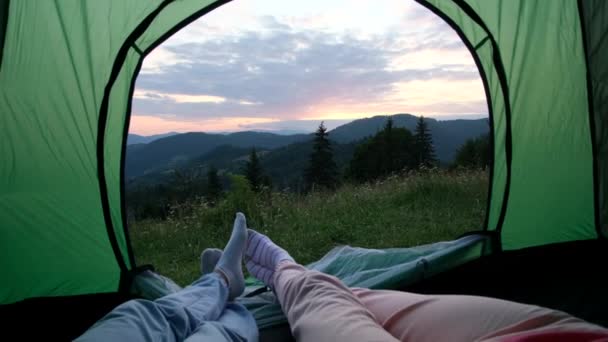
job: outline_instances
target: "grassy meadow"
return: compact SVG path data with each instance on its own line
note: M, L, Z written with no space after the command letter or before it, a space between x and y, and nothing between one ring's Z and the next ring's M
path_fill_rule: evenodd
M130 223L130 233L138 265L153 264L158 272L171 278L181 285L186 285L199 276L199 257L202 250L208 247L223 248L230 234L235 213L240 210L247 216L248 226L266 234L291 253L297 261L304 264L317 260L334 247L340 245L350 245L369 248L405 247L453 239L466 232L481 228L485 216L488 177L485 171L467 170L452 171L436 170L397 175L375 183L354 185L347 183L334 192L315 192L305 195L278 192L255 194L250 191L243 177L235 176L230 190L222 201L211 207L202 201L176 206L167 220L147 220Z

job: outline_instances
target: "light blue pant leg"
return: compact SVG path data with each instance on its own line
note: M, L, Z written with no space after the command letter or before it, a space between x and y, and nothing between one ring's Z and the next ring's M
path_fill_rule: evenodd
M259 334L256 322L253 316L243 305L236 303L229 303L223 313L217 321L211 321L205 322L191 335L186 340L186 342L231 341L252 341L257 342L259 338Z
M250 329L249 321L253 320L252 316L247 310L231 311L227 312L230 318L222 319L227 303L228 289L225 283L218 274L212 273L202 277L189 286L176 293L152 301L139 299L126 302L117 307L76 340L81 341L183 341L198 329L212 321L217 331L225 333L220 335L216 333L213 337L221 336L226 337L218 341L243 341L248 335L240 338L244 333L240 330L231 331L237 325L247 322L243 326ZM257 328L254 321L252 328L257 336ZM227 321L227 325L222 325L218 321Z

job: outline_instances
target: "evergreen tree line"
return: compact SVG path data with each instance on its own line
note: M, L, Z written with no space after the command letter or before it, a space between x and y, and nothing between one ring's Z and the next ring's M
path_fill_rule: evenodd
M372 137L364 140L357 146L352 159L344 171L340 172L334 160L332 146L327 128L321 123L315 133L312 150L310 154L307 168L303 171L304 187L305 191L336 189L343 180L354 182L369 182L403 171L434 167L438 165L430 129L423 117L419 118L414 133L405 128L395 127L390 116L384 127ZM195 172L176 170L172 182L167 185L160 185L132 191L128 200L131 213L135 219L150 217L166 218L170 212L171 204L191 202L194 198L201 197L204 202L213 207L224 194L224 189L230 187L230 182L211 165L203 178ZM453 166L472 168L486 168L490 163L490 146L488 136L468 140L459 148ZM258 193L269 191L272 187L270 177L264 173L257 151L253 148L242 172L252 191Z
M218 175L218 171L215 167L211 166L204 176L197 170L191 169L180 170L178 169L174 170L172 180L166 184L148 185L136 187L126 192L126 199L128 206L128 214L131 219L154 218L167 218L170 214L172 209L172 205L191 202L198 197L210 205L213 205L222 197L224 190L228 185L228 181L223 179Z
M399 172L424 168L432 168L438 166L438 161L436 156L431 132L423 116L418 119L413 135L408 129L394 127L393 119L389 117L383 129L371 138L365 140L358 145L353 157L344 173L342 178L350 181L363 182L372 181ZM340 173L334 161L330 138L326 128L322 122L315 133L312 151L309 158L308 166L304 172L304 178L307 190L320 189L334 189L340 184ZM489 134L478 138L467 140L458 150L453 167L478 168L487 168L491 160ZM247 177L255 190L255 179Z
M346 172L346 178L362 182L375 180L400 171L418 169L422 167L433 167L437 165L437 161L435 153L431 134L424 118L420 116L414 134L405 128L395 128L390 117L383 129L374 136L360 144L355 151L353 158Z
M489 167L492 159L492 148L489 134L484 135L473 139L468 139L458 150L453 165L455 167L461 167L473 169L485 169Z
M437 163L431 134L426 122L423 117L419 118L414 135L405 128L395 128L393 121L390 116L384 128L375 135L359 144L347 169L342 176L334 160L332 146L327 129L322 122L316 131L313 141L312 151L309 157L308 167L304 171L305 190L309 191L318 189L331 190L339 186L340 178L360 182L370 181L407 169L417 169L421 167L434 167ZM254 148L251 155L245 171L245 175L254 191L259 192L262 171Z

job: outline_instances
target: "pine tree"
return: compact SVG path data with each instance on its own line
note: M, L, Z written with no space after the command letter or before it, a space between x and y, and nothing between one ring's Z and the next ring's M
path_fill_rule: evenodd
M255 148L251 150L250 156L245 168L245 176L248 181L251 188L254 192L260 192L264 184L264 178L262 169Z
M221 182L219 178L217 169L212 165L207 172L207 185L206 189L207 197L212 205L218 202L217 201L221 196L223 191Z
M394 159L395 151L395 143L393 127L393 122L392 117L389 116L387 121L383 130L380 134L383 138L383 144L382 149L385 151L382 155L383 162L381 164L380 168L382 173L385 174L395 171L394 168L395 163Z
M474 168L479 168L486 169L490 164L492 154L489 135L486 134L474 139L468 139L462 146L458 148L454 161L453 166L457 167Z
M397 128L393 127L393 122L390 117L383 130L379 132L374 136L359 144L356 148L352 159L347 170L346 176L357 181L369 181L384 177L394 173L400 172L405 169L410 169L416 167L415 158L412 153L414 149L414 141L411 132L404 128Z
M415 152L417 165L420 167L423 166L432 166L436 164L436 158L433 143L432 136L426 122L425 123L424 117L420 116L417 123L414 137L415 141Z
M317 131L316 131L313 143L313 150L310 156L309 165L305 172L305 180L309 189L317 187L333 189L337 186L337 178L338 174L336 164L333 159L333 151L328 136L327 130L322 121Z
M458 148L455 158L454 162L454 166L469 168L474 168L478 167L479 163L479 159L477 154L477 150L476 141L473 139L468 139L463 145Z

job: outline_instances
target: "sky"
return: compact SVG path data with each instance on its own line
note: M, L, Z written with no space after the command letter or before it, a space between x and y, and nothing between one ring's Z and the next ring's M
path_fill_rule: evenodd
M487 107L482 83L472 57L455 32L438 17L412 0L319 0L297 1L263 0L235 0L207 14L175 34L147 56L136 82L130 128L131 133L147 135L169 132L227 132L249 130L313 131L322 120L329 129L358 118L401 113L408 113L443 119L487 117Z

